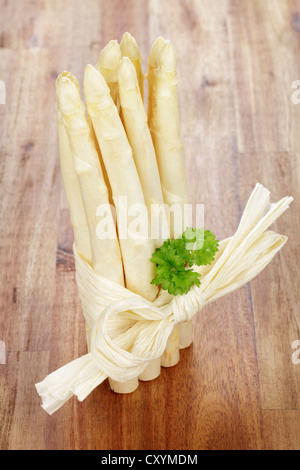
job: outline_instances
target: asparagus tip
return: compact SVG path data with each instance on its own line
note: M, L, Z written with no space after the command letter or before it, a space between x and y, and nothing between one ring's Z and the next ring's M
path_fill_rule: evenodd
M165 39L161 36L159 36L155 41L152 46L150 52L148 62L149 66L155 68L157 65L157 56L159 51L165 42Z
M119 62L121 59L121 49L119 44L117 40L111 40L102 50L100 53L96 67L97 69L101 71L101 69L114 70L118 67Z
M131 61L128 57L123 57L120 63L118 75L118 79L119 81L125 88L130 89L134 88L138 86L138 84L135 67L134 66Z
M140 51L135 38L128 32L125 32L122 38L120 45L121 52L123 57L126 56L135 59L140 59L141 57Z
M75 75L63 73L57 78L56 85L56 91L59 107L63 114L69 114L75 111L73 109L81 103L81 101L78 82L74 76Z
M84 88L86 96L89 101L97 101L99 97L108 92L109 94L109 89L107 84L101 72L92 65L88 64L85 69L84 78Z
M165 71L170 73L175 72L177 65L177 55L176 50L174 46L170 40L166 40L160 49L157 55L157 65L165 70Z

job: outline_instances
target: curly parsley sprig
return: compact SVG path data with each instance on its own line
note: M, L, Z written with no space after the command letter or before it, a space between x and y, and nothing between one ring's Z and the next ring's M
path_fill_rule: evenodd
M150 261L156 264L155 275L151 283L159 286L173 295L180 295L187 294L194 283L199 287L201 275L192 269L193 265L202 266L211 264L214 259L219 246L219 242L209 230L199 229L187 228L181 238L174 239L165 241L162 246L155 251L151 257Z

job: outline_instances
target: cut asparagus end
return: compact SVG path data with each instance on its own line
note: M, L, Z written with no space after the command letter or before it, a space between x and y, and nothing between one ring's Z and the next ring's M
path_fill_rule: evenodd
M109 379L109 383L111 390L115 392L116 393L124 394L128 394L134 392L138 387L139 386L139 382L138 378L135 378L126 382L125 383L116 381L110 378Z
M155 379L160 375L161 371L161 358L157 358L150 362L150 363L139 377L139 380L144 381L150 381Z

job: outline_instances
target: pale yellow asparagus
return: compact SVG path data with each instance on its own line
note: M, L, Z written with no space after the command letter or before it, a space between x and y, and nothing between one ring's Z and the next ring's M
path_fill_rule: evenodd
M150 362L146 368L139 376L139 380L144 381L151 381L158 377L159 376L161 372L161 368L162 358L160 357L156 359L155 359Z
M180 347L179 328L175 327L169 337L167 343L165 350L161 359L161 365L164 367L170 367L175 365L179 362L180 358L180 353L179 351Z
M70 146L68 136L63 123L60 111L57 110L57 117L59 149L61 173L66 197L69 209L70 217L73 229L74 241L78 253L92 266L92 256L89 230L81 194L80 184L75 170L72 152Z
M80 254L84 259L88 259L89 264L93 267L92 253L90 239L90 234L81 193L80 183L75 169L73 156L68 136L63 122L61 113L58 106L57 114L58 136L60 155L60 159L61 173L63 178L64 186L69 208L71 221L73 226L74 240L76 248ZM79 91L79 85L77 79L72 75L67 72L63 72L59 77L69 76ZM90 346L90 328L86 321L86 334L88 350Z
M179 349L184 349L188 347L192 344L193 340L193 325L192 321L188 321L178 324L179 340Z
M159 37L155 42L151 50L148 65L148 121L156 153L165 203L170 207L170 231L171 237L176 237L181 235L185 229L184 222L184 205L189 203L189 199L183 148L181 135L177 93L177 54L171 41ZM168 352L163 359L163 365L175 364L179 355L178 346L182 348L189 346L193 339L192 324L188 322L177 326L170 338L167 347Z
M75 169L79 180L83 202L88 224L90 236L92 253L93 267L96 272L120 284L123 284L123 270L120 249L112 216L109 204L108 193L101 169L99 158L85 113L85 107L83 103L78 89L73 82L74 77L70 74L58 77L56 89L59 107L71 147ZM110 232L109 236L99 234L99 217L97 214L103 209Z
M176 71L177 63L177 55L174 47L171 41L157 41L157 46L156 65L152 65L151 80L150 87L151 105L149 125L153 140L157 158L163 193L165 203L171 208L174 205L181 210L181 216L172 219L170 229L171 233L171 237L181 235L185 229L183 213L184 205L189 203L188 190L180 125L177 94L177 75Z
M123 50L121 45L121 50L124 57L121 61L118 75L119 93L123 123L125 127L128 139L132 149L134 158L139 176L141 182L146 204L150 217L151 234L154 241L154 247L162 246L163 240L169 238L169 229L167 217L165 210L160 180L154 148L147 122L147 118L141 93L142 86L138 78L141 73L141 60L134 61L134 55L138 57L140 56L137 46L133 42L130 35L124 35L123 40ZM160 375L161 367L161 358L157 358L151 362L139 377L140 380L145 381L153 380ZM134 49L130 54L130 45ZM142 85L144 78L142 77Z
M161 36L159 36L152 45L148 61L147 81L148 85L148 104L147 109L148 125L150 125L152 121L153 111L153 100L155 99L156 83L156 78L158 66L158 56L161 49L165 43L165 39ZM180 358L179 349L179 326L176 326L169 338L166 349L162 358L161 359L161 365L168 367L177 364ZM169 226L170 224L170 212L169 215Z
M157 68L157 60L158 54L161 48L165 44L165 39L160 35L155 41L152 46L150 52L148 62L147 80L148 86L148 101L147 110L148 122L150 123L152 119L152 96L154 89L154 75Z
M120 46L117 40L113 40L108 43L101 52L97 63L96 67L103 76L109 88L112 99L118 110L121 116L121 113L118 91L118 84L117 75L120 61L122 56ZM110 378L110 387L117 393L129 393L138 387L138 380L123 383L111 380ZM108 185L110 201L114 202L111 187L105 166L103 160L100 147L99 148L100 160L102 165L105 178L108 180Z
M60 108L69 138L76 170L80 184L82 196L89 226L93 258L93 269L99 274L119 284L124 286L124 276L120 249L115 227L109 204L108 192L101 169L98 155L90 126L85 115L85 108L81 99L78 89L74 88L74 79L71 73L69 77L64 76L57 80L57 94ZM102 207L105 211L106 221L110 228L109 238L101 238L98 231L99 227L98 209ZM123 393L132 393L138 386L138 378L121 384L109 378L111 388L121 388ZM89 325L87 325L87 341L89 346Z
M130 290L141 295L148 300L154 300L158 293L158 288L150 283L154 276L154 265L149 261L154 249L154 244L146 232L144 240L134 232L133 224L136 216L132 219L131 210L138 209L140 213L147 217L147 210L141 185L133 158L132 151L116 107L109 92L109 89L102 74L92 65L88 65L85 70L84 81L84 87L87 106L100 147L107 173L111 184L114 202L116 207L120 242L125 274L126 287Z
M137 78L140 90L142 101L144 100L144 83L145 77L142 68L142 56L139 48L135 38L128 32L124 33L124 34L120 43L120 46L122 57L128 57L134 66L136 71Z
M111 206L113 210L113 204L111 188L103 160L101 154L100 148L95 134L91 120L89 116L90 115L87 115L87 119L91 130L91 136L94 142L95 147L98 154L101 168L106 186L108 191L109 201L111 205Z
M116 40L112 40L101 50L96 67L101 73L105 80L109 88L110 92L112 98L114 103L118 106L118 70L120 61L122 56L121 51L120 44Z
M147 118L140 92L136 72L130 58L124 57L121 61L118 75L119 93L123 119L128 139L133 152L134 159L142 187L146 205L150 216L151 232L155 247L160 247L165 239L170 238L168 220L165 208L157 162L154 148L147 122Z
M120 46L117 41L110 41L105 48L101 51L96 67L102 74L110 90L110 93L115 105L116 105L121 116L120 116L122 120L122 118L119 100L118 89L117 70L118 72L119 63L122 55ZM113 390L118 393L125 393L129 391L128 384L119 383L115 381L110 380L110 385ZM138 385L138 381L136 381L135 387L136 389ZM110 189L110 194L112 197L111 187ZM104 174L107 174L106 169ZM125 46L126 44L126 38L125 40ZM124 46L124 40L123 42L123 48Z
M118 393L128 393L133 390L137 388L138 384L138 379L136 379L136 382L131 381L128 383L123 383L115 381L110 378L110 385L111 389ZM115 53L116 45L115 43L111 43L110 47L106 47L105 54L100 54L100 58L102 57L102 64L104 55L106 59L106 64L109 60L108 59L110 52L113 56L110 63L115 65L113 66L116 67L117 61L114 62L113 57L118 55ZM110 94L113 98L114 103L118 106L119 102L118 97L114 94L114 90L118 90L114 83L113 89L110 82L110 76L106 74L105 80L107 84L110 89ZM158 374L156 365L154 373L153 371L153 365L149 365L144 373L145 380L150 380L149 375L149 371L151 374L151 379L156 377ZM123 119L122 112L119 108L120 119ZM98 69L101 69L99 66L100 59L98 63ZM159 373L160 371L160 359L159 361ZM141 381L143 378L141 375ZM112 69L112 65L110 66ZM126 276L126 269L125 274Z

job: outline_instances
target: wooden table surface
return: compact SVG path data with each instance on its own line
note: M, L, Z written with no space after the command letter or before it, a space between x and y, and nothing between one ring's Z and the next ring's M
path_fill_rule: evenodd
M299 298L300 105L292 85L300 76L300 0L85 0L0 0L0 79L6 83L6 104L0 104L0 339L6 345L6 364L0 364L0 449L9 449L116 449L172 450L177 449L300 449L300 366L292 362L293 342L300 339ZM84 325L75 279L72 245L73 239L59 166L56 124L55 77L64 69L72 70L81 82L86 63L95 63L102 47L111 39L120 39L126 30L135 36L142 51L145 71L151 43L160 35L172 40L178 51L179 97L185 155L192 201L205 204L205 224L221 239L232 235L236 229L244 206L257 181L270 188L274 201L291 194L296 200L273 228L289 237L289 242L264 271L248 285L207 307L195 319L195 339L192 347L181 352L180 364L164 370L156 381L141 384L133 395L115 395L104 382L82 404L73 398L51 417L42 409L34 385L52 371L86 352Z

